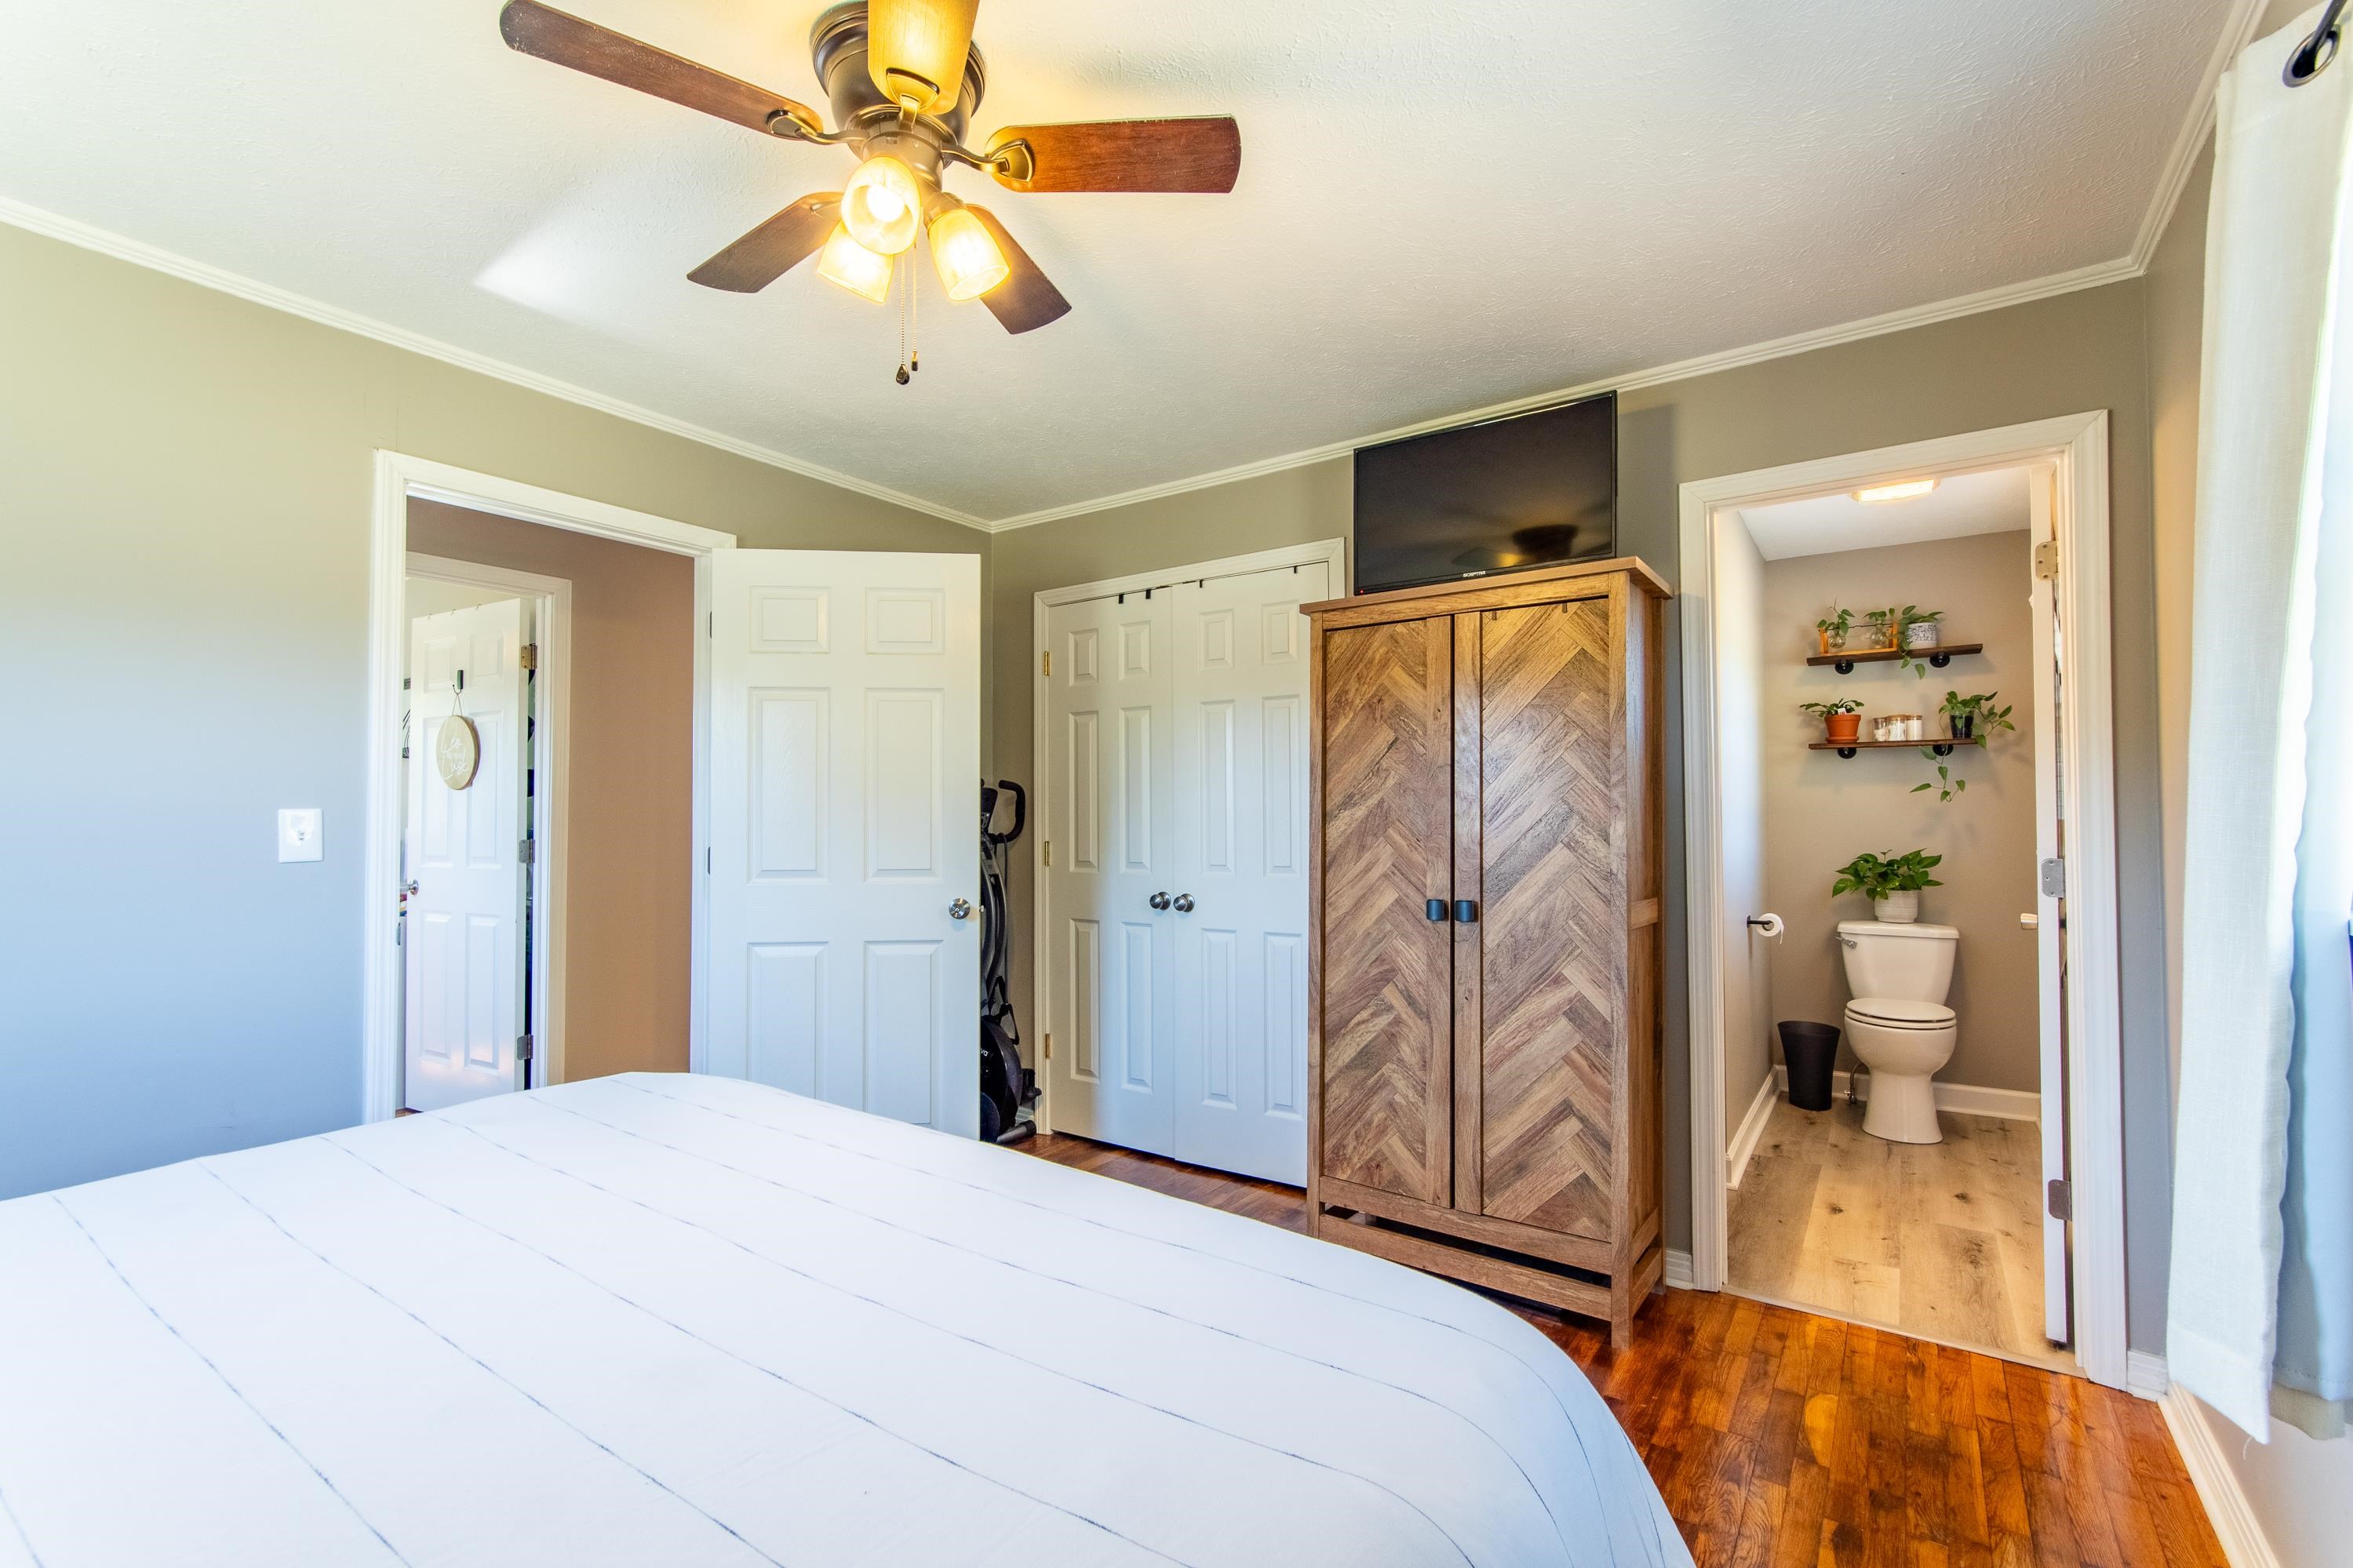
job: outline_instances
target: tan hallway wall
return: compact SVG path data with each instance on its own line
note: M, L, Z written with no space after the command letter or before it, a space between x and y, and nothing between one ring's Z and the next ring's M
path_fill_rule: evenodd
M565 1076L569 1080L633 1070L685 1071L688 1066L692 824L693 572L690 558L420 500L409 501L411 551L562 578L571 583L565 891Z
M1849 994L1834 923L1872 918L1866 898L1830 895L1834 870L1858 852L1926 848L1945 858L1935 874L1944 885L1923 894L1921 918L1960 930L1951 1004L1959 1016L1957 1049L1939 1081L2031 1092L2039 1088L2036 938L2016 918L2036 907L2029 535L2021 531L1778 560L1766 563L1763 745L1767 904L1788 921L1788 936L1768 950L1774 1016L1839 1023ZM1937 766L1913 750L1862 752L1852 760L1808 748L1823 735L1820 720L1798 710L1798 703L1847 695L1865 701L1864 716L1920 712L1940 731L1936 710L1947 691L1999 691L2018 730L1995 735L1985 750L1960 749L1943 763L1969 785L1950 802L1911 791ZM1889 664L1860 665L1852 676L1806 665L1814 622L1834 603L1856 608L1912 603L1946 610L1945 639L1986 645L1921 678ZM1840 1067L1853 1068L1852 1049L1841 1047Z
M2147 371L2141 283L2134 279L1634 391L1622 400L1620 546L1679 581L1678 486L1684 481L2094 409L2111 411L2116 674L2127 1123L2128 1258L2133 1345L2153 1350L2160 1334L2170 1159L2164 1078L2166 1024L2158 789ZM994 557L996 771L1028 782L1030 752L1029 604L1037 589L1350 531L1351 466L1345 458L997 534ZM1669 740L1666 1169L1670 1245L1686 1247L1689 1238L1687 1028L1683 973L1679 625L1671 605L1667 669ZM1017 988L1025 1020L1030 1018L1028 857L1016 858Z
M0 818L43 827L9 844L12 915L1 916L0 1196L348 1124L360 1115L361 880L373 452L385 447L738 534L745 545L987 552L986 534L636 423L10 226L0 229L0 712L46 741L56 767L0 769ZM274 861L273 812L285 805L323 808L325 859L290 867Z

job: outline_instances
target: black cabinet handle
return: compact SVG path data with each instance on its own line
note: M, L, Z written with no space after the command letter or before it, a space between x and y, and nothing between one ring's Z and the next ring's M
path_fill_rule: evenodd
M1440 899L1432 898L1426 900L1425 910L1427 920L1433 922L1443 922L1449 918L1446 901Z
M1452 919L1459 923L1474 923L1478 918L1477 905L1473 900L1457 900L1452 906Z

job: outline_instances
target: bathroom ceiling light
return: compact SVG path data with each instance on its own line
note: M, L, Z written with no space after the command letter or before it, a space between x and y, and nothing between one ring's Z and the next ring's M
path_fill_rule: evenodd
M1935 477L1863 488L1853 492L1853 499L1862 503L1884 503L1912 499L1929 493L1936 488L1939 481Z

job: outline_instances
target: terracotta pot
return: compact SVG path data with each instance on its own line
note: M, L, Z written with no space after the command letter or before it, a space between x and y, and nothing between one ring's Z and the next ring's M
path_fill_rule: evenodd
M1858 738L1861 717L1859 713L1848 712L1825 716L1826 742L1835 745L1847 745L1854 743Z

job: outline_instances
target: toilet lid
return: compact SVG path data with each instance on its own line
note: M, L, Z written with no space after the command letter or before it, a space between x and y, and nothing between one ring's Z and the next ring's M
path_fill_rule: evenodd
M1857 998L1851 1002L1846 1010L1850 1016L1872 1023L1901 1027L1926 1028L1943 1027L1953 1024L1957 1016L1953 1009L1942 1005L1899 998Z

